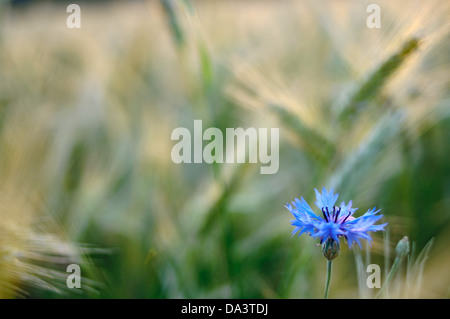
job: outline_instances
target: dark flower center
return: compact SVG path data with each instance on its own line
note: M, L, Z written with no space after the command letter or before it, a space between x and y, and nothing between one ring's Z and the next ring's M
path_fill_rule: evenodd
M335 223L337 223L338 218L341 211L341 207L338 207L334 206L332 212L329 211L328 207L323 207L322 210L323 215L326 221L328 222L332 220L334 220ZM350 212L346 218L341 222L341 224L345 222L350 215L351 214Z

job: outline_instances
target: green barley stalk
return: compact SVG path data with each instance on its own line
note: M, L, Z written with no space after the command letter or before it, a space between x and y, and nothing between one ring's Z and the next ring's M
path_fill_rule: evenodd
M400 50L381 65L360 87L353 96L348 104L341 113L341 119L345 121L351 116L357 113L365 107L367 103L377 96L384 85L390 78L396 72L412 53L418 49L420 41L416 38L412 38L405 42Z
M166 15L173 39L178 48L182 48L185 43L185 36L178 14L177 10L178 10L177 4L175 0L160 0L161 4Z

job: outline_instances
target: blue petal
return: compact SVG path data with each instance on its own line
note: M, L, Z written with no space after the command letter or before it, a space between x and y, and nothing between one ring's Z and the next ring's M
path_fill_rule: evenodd
M353 220L344 222L341 226L345 231L345 235L347 239L349 246L350 247L355 240L361 248L361 245L359 239L364 239L370 242L373 240L367 232L382 231L387 224L375 225L378 220L382 218L383 215L376 215L380 210L376 211L374 207L368 211L363 215Z
M295 200L295 205L297 208L299 210L303 212L308 214L311 217L315 219L320 219L320 217L315 214L310 207L303 197L301 197L301 202L297 197ZM293 203L294 205L294 202Z
M317 201L315 203L317 207L321 210L324 208L329 208L327 209L331 211L334 207L335 204L338 197L338 193L334 194L332 188L328 193L324 186L322 190L322 194L321 195L317 189L315 189L316 197Z
M316 225L317 230L318 231L310 236L315 237L320 237L321 241L322 242L326 241L329 238L334 239L332 240L339 241L338 236L341 236L345 234L345 231L340 228L340 224L339 224L332 222L323 222L321 223Z

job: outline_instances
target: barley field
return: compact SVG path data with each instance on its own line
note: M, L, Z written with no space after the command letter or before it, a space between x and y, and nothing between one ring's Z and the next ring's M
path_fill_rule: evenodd
M61 1L0 2L0 298L322 298L327 265L317 240L306 235L291 237L293 217L284 205L302 197L313 206L316 189L332 188L339 193L339 201L353 201L358 216L375 206L381 212L387 230L370 234L374 242L348 247L342 240L340 254L334 262L329 298L450 298L450 26L448 1L376 1L381 9L381 28L369 28L367 6L375 1L267 1L136 0L132 1L80 1L82 28L68 28L67 2ZM170 138L174 129L181 127L193 130L195 120L202 120L203 128L279 128L279 166L276 174L260 174L261 163L175 163L170 155L176 142ZM366 286L369 264L380 265L383 290ZM69 264L81 266L81 288L68 288ZM409 252L400 259L395 247L404 236L409 237Z

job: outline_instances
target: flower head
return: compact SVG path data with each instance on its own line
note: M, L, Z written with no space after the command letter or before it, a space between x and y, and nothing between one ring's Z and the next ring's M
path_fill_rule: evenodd
M339 206L335 206L339 194L334 194L332 189L328 192L324 187L321 194L316 190L316 206L322 211L322 216L316 215L302 196L301 200L297 199L291 204L288 203L285 207L292 213L295 218L291 223L295 228L292 233L293 236L297 231L299 236L304 233L306 233L315 238L319 238L322 245L328 241L337 243L337 247L339 247L339 237L344 237L347 241L350 248L355 241L361 249L361 239L366 239L370 243L372 239L367 232L374 231L383 231L387 223L379 225L374 224L384 215L376 215L380 211L375 208L371 209L361 216L357 218L353 217L354 212L358 209L352 207L351 201L346 205L343 201Z
M408 254L410 249L409 244L409 240L407 236L406 236L401 240L400 240L395 249L396 255L401 258L406 257Z

